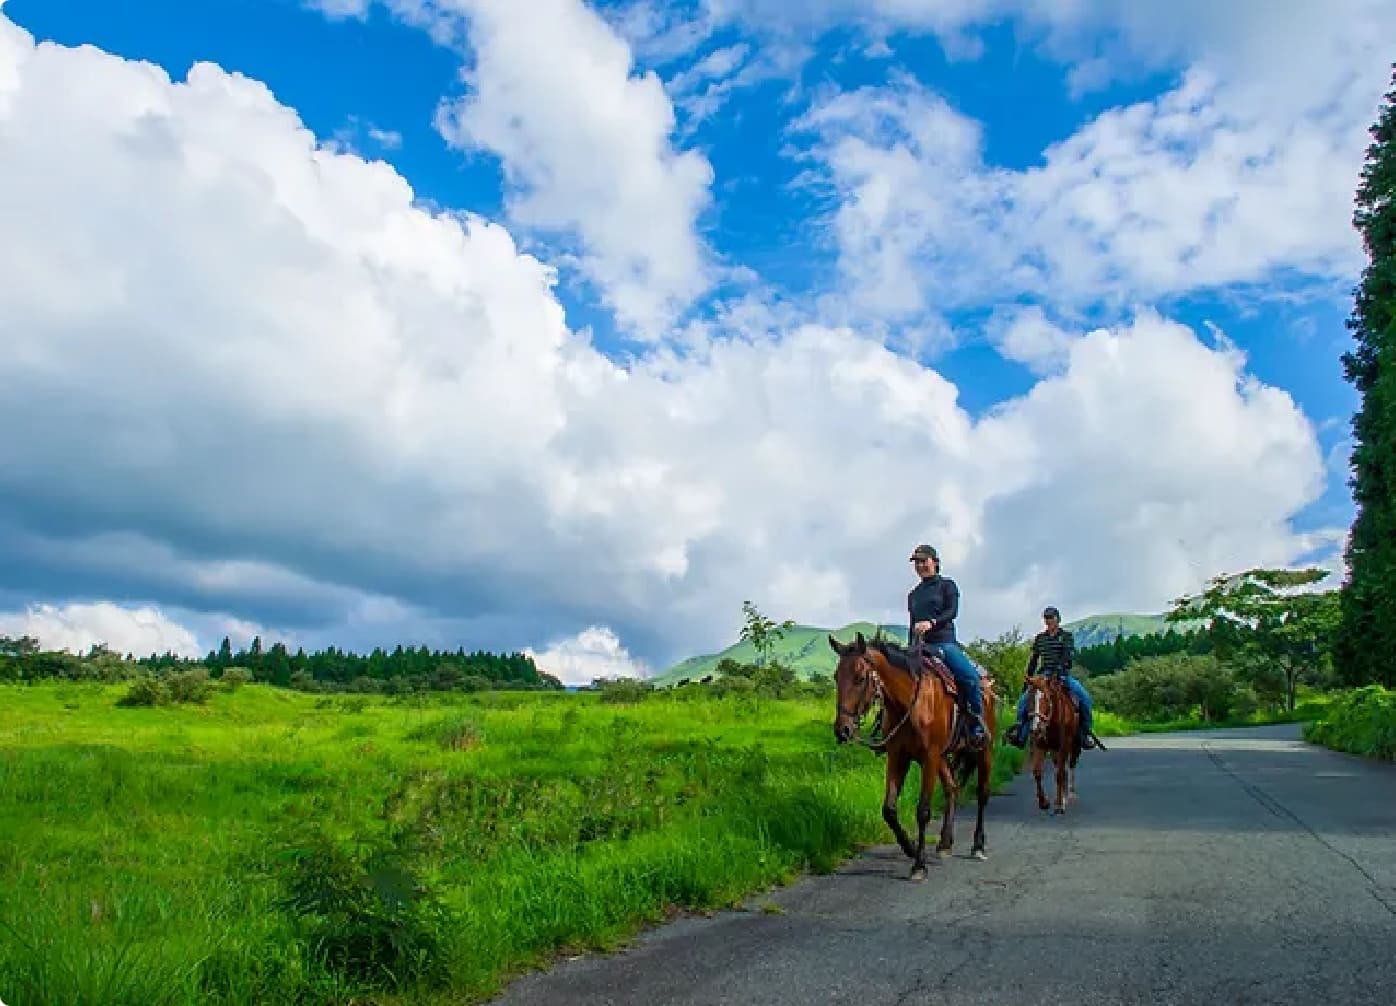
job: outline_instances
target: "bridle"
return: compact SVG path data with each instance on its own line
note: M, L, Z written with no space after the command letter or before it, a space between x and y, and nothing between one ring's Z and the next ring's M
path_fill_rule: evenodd
M1050 723L1053 710L1053 700L1049 692L1050 686L1050 682L1042 687L1033 687L1034 696L1032 703L1030 721L1030 734L1037 735L1045 731L1045 725Z
M879 675L866 654L858 654L857 661L864 673L864 683L856 697L854 710L848 710L840 702L835 705L840 716L848 716L854 724L854 733L850 740L875 751L884 751L891 739L908 720L916 705L924 675L912 674L915 681L913 695L901 720L879 741L867 741L861 735L860 721L875 702L881 702L884 708L886 704L885 692Z

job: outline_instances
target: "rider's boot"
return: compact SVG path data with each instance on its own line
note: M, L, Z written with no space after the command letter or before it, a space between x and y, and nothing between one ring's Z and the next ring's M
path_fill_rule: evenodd
M976 701L979 695L970 695L963 704L966 714L966 736L968 745L974 749L982 746L988 741L988 735L983 718L982 700Z

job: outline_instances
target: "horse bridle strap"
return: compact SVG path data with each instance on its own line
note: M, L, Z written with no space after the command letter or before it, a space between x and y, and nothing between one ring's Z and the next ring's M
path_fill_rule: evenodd
M915 683L913 695L901 720L878 742L871 742L864 740L859 736L854 737L856 741L872 750L877 751L885 750L887 745L900 728L906 723L916 705L921 687L922 681L926 675L922 674L918 675L913 672ZM878 697L882 699L885 707L885 695L880 677L874 668L869 667L869 675L872 679L872 685ZM845 715L849 715L840 706L838 711ZM858 718L853 716L855 724ZM868 691L865 686L864 694Z
M871 688L874 693L874 698L868 702L867 708L871 708L872 702L881 697L881 683L875 671L870 669L867 674L870 679L864 685L855 701L859 704ZM857 710L847 710L841 704L836 707L839 715L848 717L856 723L861 717ZM865 709L863 715L867 714Z

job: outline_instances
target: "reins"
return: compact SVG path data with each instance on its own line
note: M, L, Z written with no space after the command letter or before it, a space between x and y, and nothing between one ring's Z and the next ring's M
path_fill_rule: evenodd
M862 737L860 727L856 729L852 741L871 750L881 752L886 750L888 744L892 738L908 720L917 703L925 673L918 674L908 669L915 683L911 699L901 720L879 741L868 741ZM874 698L869 704L868 709L872 708L873 703L880 702L886 709L886 693L879 674L866 655L859 659L867 666L872 688L875 693ZM844 715L849 715L857 726L861 720L857 715L849 713L840 706L838 711ZM859 696L860 700L869 691L866 685Z

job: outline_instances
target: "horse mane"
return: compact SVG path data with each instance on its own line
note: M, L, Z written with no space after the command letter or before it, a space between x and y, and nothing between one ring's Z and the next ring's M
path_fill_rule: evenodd
M919 669L913 666L908 649L883 635L880 627L871 640L868 640L868 646L880 652L892 666L915 675L919 673Z

